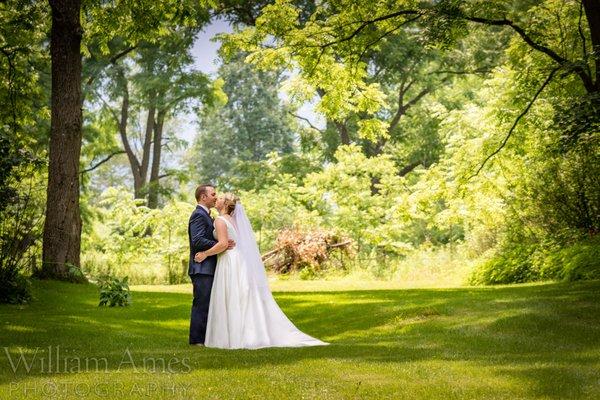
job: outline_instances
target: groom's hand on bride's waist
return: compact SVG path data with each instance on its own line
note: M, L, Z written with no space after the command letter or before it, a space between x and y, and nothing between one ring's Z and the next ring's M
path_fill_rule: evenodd
M203 261L207 258L207 256L205 252L197 252L194 257L194 261L198 263L202 262ZM229 250L233 249L236 245L235 241L231 240L229 240L227 249Z
M194 259L195 262L199 263L203 261L207 258L206 254L203 252L199 252L195 254Z

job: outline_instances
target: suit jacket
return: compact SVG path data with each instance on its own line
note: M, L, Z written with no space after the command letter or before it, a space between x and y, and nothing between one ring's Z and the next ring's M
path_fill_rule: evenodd
M200 263L194 262L194 256L197 252L207 250L214 246L217 242L213 235L213 222L208 213L198 204L195 210L191 214L188 225L188 233L190 249L190 253L188 275L201 274L214 275L217 262L217 255L210 256Z

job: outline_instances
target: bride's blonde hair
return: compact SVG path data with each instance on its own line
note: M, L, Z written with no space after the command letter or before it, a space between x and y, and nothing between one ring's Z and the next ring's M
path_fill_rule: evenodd
M238 203L239 199L235 194L229 192L221 195L221 196L224 201L224 206L225 210L228 215L231 215L235 209L236 204Z

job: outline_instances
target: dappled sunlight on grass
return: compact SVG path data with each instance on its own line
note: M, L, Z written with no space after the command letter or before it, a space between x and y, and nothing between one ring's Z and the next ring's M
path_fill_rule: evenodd
M37 300L26 306L0 306L0 341L15 358L21 349L31 355L37 347L42 352L52 345L83 357L106 357L109 371L98 375L97 381L130 385L151 382L193 383L182 398L199 397L211 392L213 397L322 398L375 397L414 398L558 398L600 396L600 301L600 282L441 289L363 290L275 292L277 301L292 321L305 332L330 342L331 346L307 348L279 348L231 351L192 347L187 344L191 292L178 293L181 285L168 292L144 291L138 286L133 293L133 305L123 308L100 308L96 306L97 290L93 285L75 285L52 282L36 282ZM117 369L127 349L136 360L156 357L186 359L190 370L173 373L150 373L127 367ZM1 355L0 394L9 389L11 382L41 383L50 377L36 369L30 373L12 373L6 355ZM61 382L95 382L90 373L64 374L51 375ZM12 398L43 398L17 392Z

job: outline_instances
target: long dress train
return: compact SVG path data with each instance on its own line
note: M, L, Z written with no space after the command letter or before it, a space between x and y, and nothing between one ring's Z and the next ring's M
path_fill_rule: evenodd
M330 344L303 333L289 320L276 303L270 291L262 291L252 284L249 278L247 264L236 247L219 254L210 299L205 346L210 347L229 349L255 349L267 347L287 347L318 346ZM232 223L224 217L219 216L227 225L227 230L229 238L237 241L236 231Z

